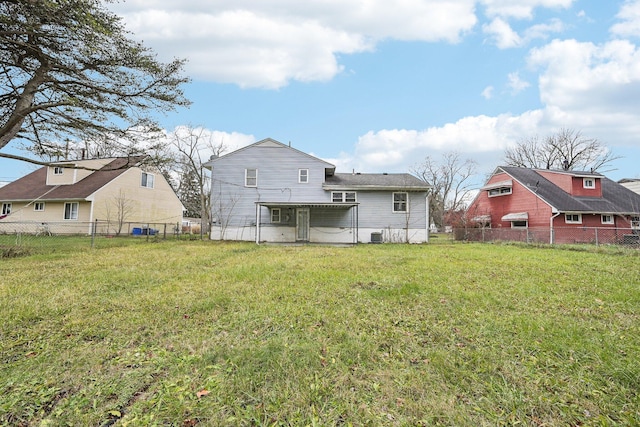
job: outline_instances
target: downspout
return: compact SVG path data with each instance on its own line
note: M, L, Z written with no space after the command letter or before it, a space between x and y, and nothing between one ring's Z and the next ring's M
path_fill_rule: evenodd
M261 208L260 203L256 203L256 239L255 243L259 245L260 239L260 218Z
M426 243L429 243L430 225L430 217L429 213L430 205L430 192L428 192L426 198L425 197L426 209Z
M554 243L554 229L553 225L554 219L560 215L560 212L556 212L555 214L550 217L550 244L553 245Z

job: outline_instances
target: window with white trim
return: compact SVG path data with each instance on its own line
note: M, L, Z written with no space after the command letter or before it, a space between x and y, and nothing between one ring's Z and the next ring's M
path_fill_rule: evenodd
M271 211L271 223L280 223L281 221L281 208L272 208Z
M640 216L632 216L631 219L631 224L632 228L636 229L640 229Z
M60 166L55 166L54 169L54 175L62 175L63 173L64 168Z
M4 215L9 215L11 212L12 204L10 203L3 203L2 206L2 210L1 214Z
M78 218L78 209L79 205L78 202L67 202L66 204L65 202L64 213L64 219L67 220L77 220Z
M245 186L248 187L257 187L258 171L257 169L253 168L249 168L245 169Z
M601 215L601 223L604 224L614 224L614 219L613 215L610 215L605 214Z
M34 211L36 211L40 212L45 210L45 203L43 202L35 202L34 205Z
M356 192L332 192L331 194L332 202L340 203L341 202L345 202L354 203L357 201L356 198Z
M299 169L299 183L308 183L309 181L309 169Z
M522 220L518 221L511 221L511 227L514 228L527 228L528 226L528 221L526 220Z
M154 175L149 173L143 172L142 171L141 182L141 186L144 187L149 188L153 188L154 186Z
M512 193L512 187L510 187L504 186L506 187L501 187L489 189L488 192L488 196L491 197L498 196L507 195Z
M585 178L587 177L583 178L583 187L587 189L594 189L595 187L595 180L592 178Z
M582 222L582 218L581 214L565 214L565 223L570 224L581 224Z
M408 193L404 192L395 192L392 194L393 204L393 213L403 213L408 211Z

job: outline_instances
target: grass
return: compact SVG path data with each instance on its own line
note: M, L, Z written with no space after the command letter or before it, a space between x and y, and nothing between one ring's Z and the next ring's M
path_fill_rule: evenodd
M0 313L0 425L190 426L201 425L521 425L540 426L640 424L640 273L638 252L630 251L548 249L499 244L361 245L354 248L259 246L253 244L190 241L152 243L0 260Z

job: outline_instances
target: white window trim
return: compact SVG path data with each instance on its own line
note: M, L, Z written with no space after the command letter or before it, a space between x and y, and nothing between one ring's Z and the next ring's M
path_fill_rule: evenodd
M508 195L512 194L512 187L508 187L504 186L506 187L500 187L494 188L487 190L487 193L488 197L496 197ZM497 191L497 194L491 194L492 191Z
M615 220L613 215L609 214L605 214L601 215L601 223L604 224L609 224L607 225L615 224ZM609 217L610 219L610 221L605 221L605 217Z
M523 220L525 221L511 221L511 228L521 229L525 229L528 228L528 220ZM523 222L526 224L523 226L518 226L514 224L516 223L521 223L519 222Z
M153 189L155 184L155 174L150 173L142 171L141 178L140 184L141 182L141 187L145 188L149 188ZM146 181L144 178L146 175Z
M34 211L37 212L41 212L45 210L45 202L34 202ZM41 209L37 209L38 205L41 205L42 208Z
M245 187L249 187L253 188L257 187L258 181L258 169L256 168L245 168ZM255 179L255 183L250 185L248 181L249 177L249 171L255 171L255 177L250 178Z
M307 168L303 168L299 169L299 183L305 183L303 184L309 183L309 169ZM304 175L303 173L304 171Z
M4 215L8 215L11 214L12 207L12 203L3 203L2 206L2 210L0 213L0 214Z
M64 168L60 166L54 166L53 170L53 174L56 175L62 175L64 170Z
M63 219L67 221L76 220L78 220L79 214L79 203L77 202L65 202L64 207L63 215ZM71 205L70 212L70 217L66 218L67 209L67 205ZM75 211L75 216L73 215L74 213L73 206L74 204L76 208Z
M587 177L583 178L583 188L588 189L595 189L596 187L594 178L585 178ZM587 183L589 183L592 185L587 185Z
M282 215L281 208L271 208L271 223L281 223ZM277 211L277 215L276 214Z
M353 191L332 191L331 194L331 201L335 203L343 203L347 202L352 203L356 203L357 201L357 192ZM347 194L353 194L353 200L347 200ZM337 199L336 195L340 195L339 199L341 200L335 200Z
M395 213L405 214L410 211L409 210L409 193L407 192L393 192L392 195L392 212ZM407 197L405 197L404 206L405 210L396 210L396 204L395 195L398 194L403 194Z
M565 223L570 224L582 224L582 214L565 214ZM579 220L575 221L572 219L568 219L567 216L573 216L577 215Z

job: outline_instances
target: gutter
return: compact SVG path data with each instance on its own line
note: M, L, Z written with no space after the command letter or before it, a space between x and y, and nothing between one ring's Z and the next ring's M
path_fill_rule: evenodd
M554 230L553 225L554 219L560 215L560 212L557 212L551 216L550 219L550 244L554 245Z

